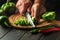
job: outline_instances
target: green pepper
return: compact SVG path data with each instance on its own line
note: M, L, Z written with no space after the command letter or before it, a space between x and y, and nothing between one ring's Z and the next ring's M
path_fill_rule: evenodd
M18 25L26 25L26 26L30 25L30 22L26 19L28 18L23 17L25 18L17 19L17 21L15 21L15 24ZM34 18L32 16L32 20L35 25L36 23L36 22Z
M0 23L3 23L6 19L7 21L7 17L5 16L0 16Z
M3 9L8 17L10 15L14 13L15 13L16 8L14 3L12 2L7 2L1 6L1 9Z
M30 32L34 34L39 32L40 29L34 29L30 31Z
M43 14L42 17L44 20L50 21L55 19L56 15L56 13L54 12L47 12Z
M23 25L21 26L25 25L29 25L28 21L23 19L19 19L21 20L18 20L14 23L17 25Z
M24 20L20 20L18 24L24 25Z
M11 27L9 22L6 16L0 16L0 25L4 26Z

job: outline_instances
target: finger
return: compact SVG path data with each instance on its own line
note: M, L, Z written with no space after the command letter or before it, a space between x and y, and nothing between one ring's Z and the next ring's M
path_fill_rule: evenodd
M16 6L18 13L20 13L20 9L21 3L19 0L16 4Z
M34 8L32 6L31 12L31 16L34 17Z
M31 13L32 5L30 5L27 10L31 15Z
M31 8L30 6L27 10L30 14L31 12Z
M21 15L25 15L27 8L27 7L24 3L20 8L20 13Z
M37 19L37 8L34 8L34 18Z
M34 18L36 18L37 14L37 8L35 4L34 6Z
M17 7L21 6L21 2L19 0L16 4L16 8Z
M28 4L30 5L27 10L30 14L31 13L32 3Z
M35 6L34 11L34 17L38 22L40 18L40 10L38 6Z

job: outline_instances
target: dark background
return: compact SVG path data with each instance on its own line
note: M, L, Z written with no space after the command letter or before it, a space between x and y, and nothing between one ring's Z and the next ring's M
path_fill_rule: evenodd
M45 5L47 11L56 11L57 14L56 19L59 20L60 20L60 0L46 0ZM0 0L0 6L7 1L5 0ZM16 4L17 0L10 0Z
M49 11L56 11L57 15L56 13L57 16L56 17L57 20L60 20L60 0L46 0L45 6L48 12Z

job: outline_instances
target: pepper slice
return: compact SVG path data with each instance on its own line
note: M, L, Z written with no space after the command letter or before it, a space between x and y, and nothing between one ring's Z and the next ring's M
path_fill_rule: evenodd
M30 22L28 21L26 17L22 17L24 18L17 19L17 21L13 22L17 25L19 25L26 26L24 25L29 26L30 24ZM37 23L35 19L35 18L32 17L32 20L35 25Z

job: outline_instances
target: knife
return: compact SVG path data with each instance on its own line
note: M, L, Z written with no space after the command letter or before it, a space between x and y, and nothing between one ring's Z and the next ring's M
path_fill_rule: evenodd
M29 21L33 28L34 26L35 28L35 25L32 20L31 16L28 11L27 13L26 11L26 16L28 20L28 23Z

